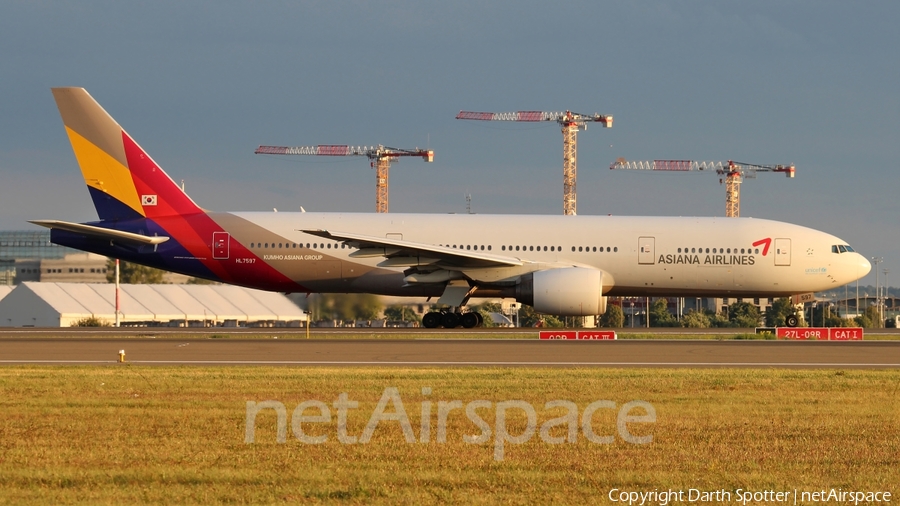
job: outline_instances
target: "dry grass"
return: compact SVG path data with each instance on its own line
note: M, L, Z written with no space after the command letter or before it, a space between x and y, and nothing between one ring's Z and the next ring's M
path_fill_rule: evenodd
M657 489L818 489L891 490L896 494L900 459L900 371L859 371L459 368L403 368L147 367L126 365L110 367L7 367L0 369L0 503L373 503L604 503L610 488L650 491ZM589 443L580 432L577 444L546 444L537 435L525 444L506 444L504 461L494 461L492 443L466 444L461 437L478 434L478 428L459 410L449 417L446 444L435 442L437 401L523 400L536 407L539 424L563 413L543 408L545 401L571 399L582 410L594 400L609 399L619 406L636 398L650 402L657 411L656 424L628 424L634 434L654 436L650 445L628 444L619 435L611 445ZM406 443L397 422L382 422L369 444L341 445L336 438L336 423L304 426L308 434L329 436L325 445L303 444L293 437L288 419L288 442L276 444L275 415L270 409L257 417L256 443L244 444L246 401L279 400L290 412L303 400L318 399L330 405L342 391L360 405L349 413L348 434L359 435L386 387L397 387L417 438L422 400L432 401L431 443ZM593 419L596 433L616 435L615 412L601 409ZM509 417L511 434L525 430L522 416ZM480 412L493 427L493 409Z

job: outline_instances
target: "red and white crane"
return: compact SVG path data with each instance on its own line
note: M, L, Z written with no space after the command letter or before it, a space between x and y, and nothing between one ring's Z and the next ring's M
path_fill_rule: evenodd
M720 184L724 182L726 186L726 217L740 217L740 185L744 178L755 178L757 172L770 172L785 173L788 178L795 178L795 165L760 165L730 161L720 162L677 160L628 161L623 158L619 159L610 165L610 169L642 170L678 172L695 171L706 171L713 172L725 178L720 178Z
M564 215L576 215L577 138L577 130L586 130L588 123L594 122L599 123L604 127L611 127L613 122L613 116L597 114L589 115L575 113L570 111L560 112L525 111L501 113L461 111L455 119L494 121L539 122L544 121L555 121L560 125L563 136L563 196L564 202L563 211Z
M376 213L387 213L389 205L388 179L391 162L395 161L400 157L414 156L423 158L426 162L432 162L434 157L434 150L422 150L418 148L411 150L393 148L382 146L316 145L318 146L299 146L295 147L273 146L260 146L255 150L255 154L294 155L333 156L365 156L369 158L371 167L376 168Z

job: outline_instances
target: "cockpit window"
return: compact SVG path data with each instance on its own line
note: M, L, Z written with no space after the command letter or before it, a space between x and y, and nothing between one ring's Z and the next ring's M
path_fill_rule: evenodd
M847 252L855 252L855 250L848 245L844 246Z
M854 252L854 250L848 245L832 245L831 249L832 253L839 253L837 254L848 252Z
M844 245L840 245L838 246L840 253L842 253L846 252L846 247Z

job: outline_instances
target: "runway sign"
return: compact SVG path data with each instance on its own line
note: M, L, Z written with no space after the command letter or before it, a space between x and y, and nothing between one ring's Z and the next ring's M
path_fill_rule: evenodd
M779 339L802 340L841 341L863 340L863 328L850 328L804 327L777 327L775 336Z
M540 331L539 336L541 340L616 340L617 336L615 331L568 331L561 330L557 331Z

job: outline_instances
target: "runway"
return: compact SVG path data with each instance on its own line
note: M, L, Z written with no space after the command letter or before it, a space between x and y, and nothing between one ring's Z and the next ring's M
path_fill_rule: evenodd
M726 367L781 368L900 368L900 341L838 342L664 340L576 341L541 341L533 339L352 339L251 339L229 338L210 339L96 338L49 338L5 337L0 340L0 364L117 365L119 351L124 349L126 363L138 365L203 365L352 366L387 366L396 367L441 366L459 367L476 366L603 367L664 367L669 368Z

